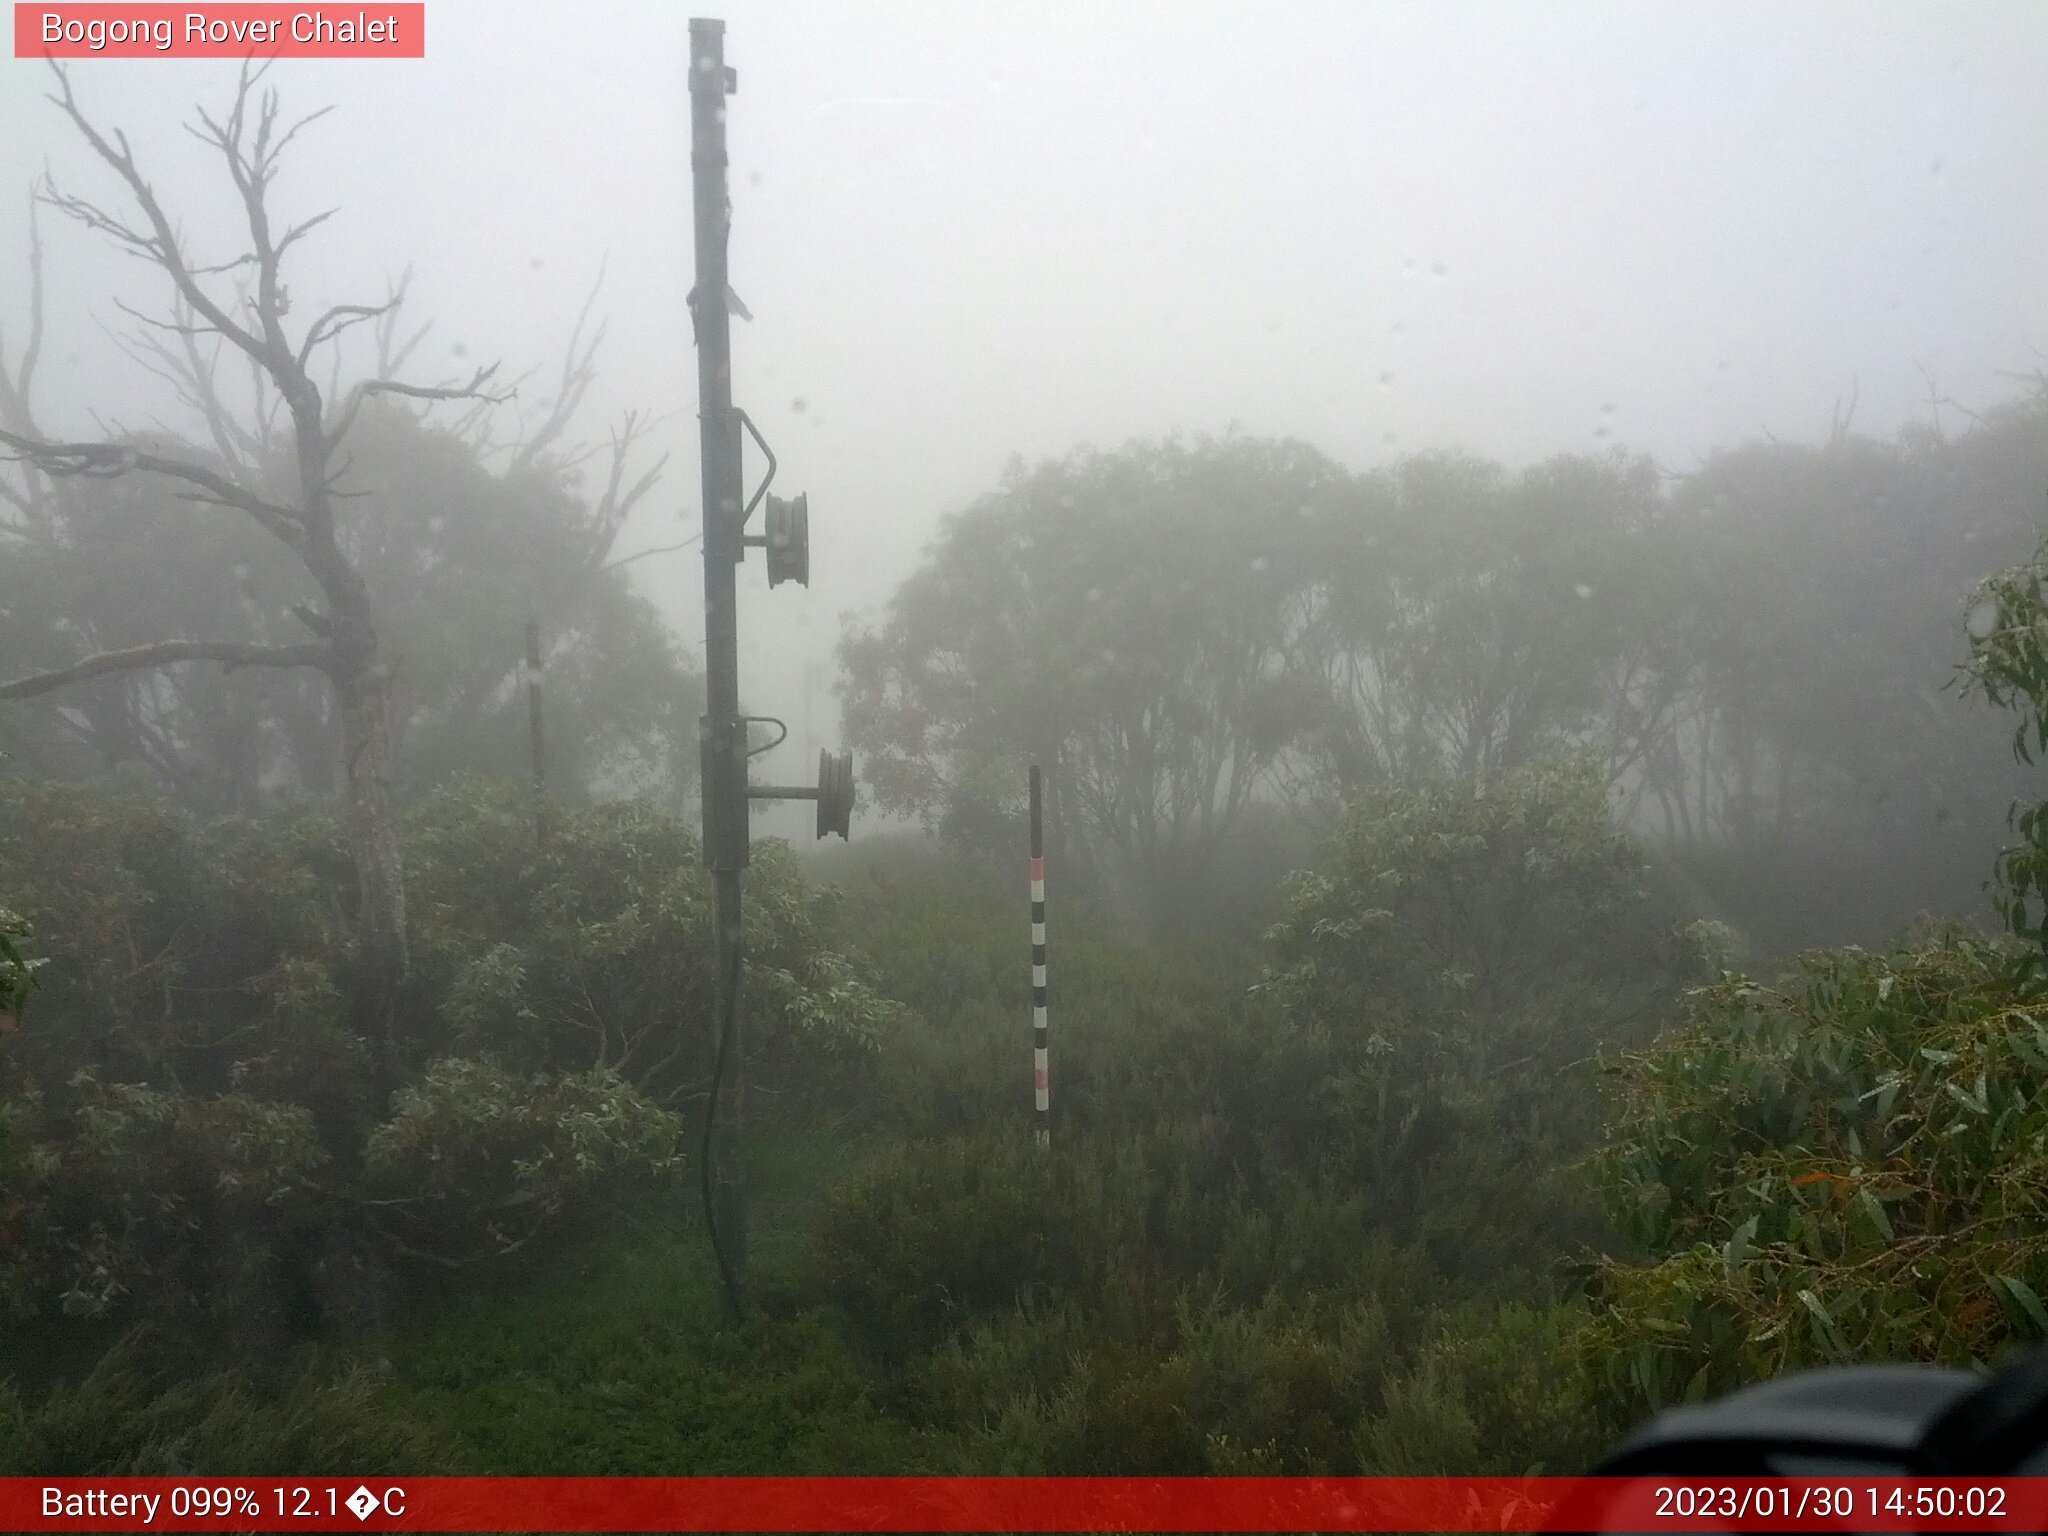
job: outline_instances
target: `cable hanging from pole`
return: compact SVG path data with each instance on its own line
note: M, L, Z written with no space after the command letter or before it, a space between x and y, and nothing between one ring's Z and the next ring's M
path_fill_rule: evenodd
M740 945L735 941L730 946L730 959L718 956L725 984L719 988L719 1012L713 1069L707 1096L700 1146L700 1190L711 1244L729 1311L736 1322L745 1311L740 1281L720 1230L714 1193L713 1158L714 1137L718 1124L719 1100L733 1043L741 959Z

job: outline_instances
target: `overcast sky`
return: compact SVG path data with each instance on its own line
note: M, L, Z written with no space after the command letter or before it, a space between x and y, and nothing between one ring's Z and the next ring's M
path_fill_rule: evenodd
M802 658L827 659L842 610L877 605L912 566L940 516L994 485L1005 461L1177 430L1293 434L1360 468L1421 447L1463 445L1514 462L1617 443L1676 468L1761 431L1812 439L1854 386L1861 428L1883 432L1926 410L1927 381L1974 405L2010 392L1999 373L2038 365L2048 337L2048 7L2040 4L1252 3L735 3L722 7L741 90L731 103L734 285L758 318L735 326L737 396L774 442L785 489L811 493L814 587L767 592L755 566L743 582L744 687L757 706L797 715ZM286 62L274 72L290 107L336 106L296 149L279 196L290 211L341 205L292 287L297 308L380 293L386 275L412 264L418 313L437 322L422 374L501 357L512 371L553 361L588 284L607 257L605 382L586 427L630 405L673 413L674 468L628 544L666 543L695 518L694 374L683 297L690 285L685 5L429 0L424 61ZM124 128L198 247L229 255L216 175L177 126L195 99L223 100L231 64L85 60L73 76L90 112ZM153 302L142 267L107 260L78 229L51 227L52 428L88 426L76 407L102 400L141 420L152 398L97 330L110 289ZM108 190L44 95L45 65L0 61L0 191L0 272L20 273L27 186L45 162L80 190ZM639 566L684 627L697 625L695 560L684 554ZM0 324L18 336L23 284L0 282Z

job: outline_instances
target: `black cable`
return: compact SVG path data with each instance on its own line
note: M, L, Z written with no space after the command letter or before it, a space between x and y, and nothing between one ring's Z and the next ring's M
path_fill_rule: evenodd
M710 1240L732 1318L739 1322L744 1310L738 1280L722 1240L714 1197L712 1151L720 1094L736 1024L741 946L735 941L729 946L731 958L722 993L714 1067L706 1104L700 1150L700 1187Z

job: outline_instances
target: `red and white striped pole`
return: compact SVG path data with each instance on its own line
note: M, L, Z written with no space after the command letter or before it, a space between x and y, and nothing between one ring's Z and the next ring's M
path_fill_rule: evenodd
M1036 1138L1040 1148L1050 1147L1049 1043L1047 1017L1046 943L1042 792L1041 769L1033 764L1029 771L1030 825L1030 877L1034 1070Z

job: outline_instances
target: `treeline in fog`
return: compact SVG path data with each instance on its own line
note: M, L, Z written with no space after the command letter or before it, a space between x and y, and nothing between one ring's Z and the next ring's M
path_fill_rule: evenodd
M1757 440L1676 474L1627 455L1561 455L1518 471L1450 450L1356 473L1301 443L1222 439L1136 444L1009 472L1000 488L949 520L925 564L843 649L848 719L878 806L911 815L963 846L1017 847L1021 764L1047 764L1070 860L1123 890L1134 913L1185 917L1225 892L1240 900L1345 799L1371 786L1493 775L1574 752L1595 762L1622 825L1645 840L1693 902L1776 954L1822 941L1878 938L1918 912L1975 912L2020 779L1999 724L1956 696L1958 616L1972 582L2032 547L2048 465L2042 400L2030 395L1951 434L1930 423L1885 442L1838 432L1818 446Z

